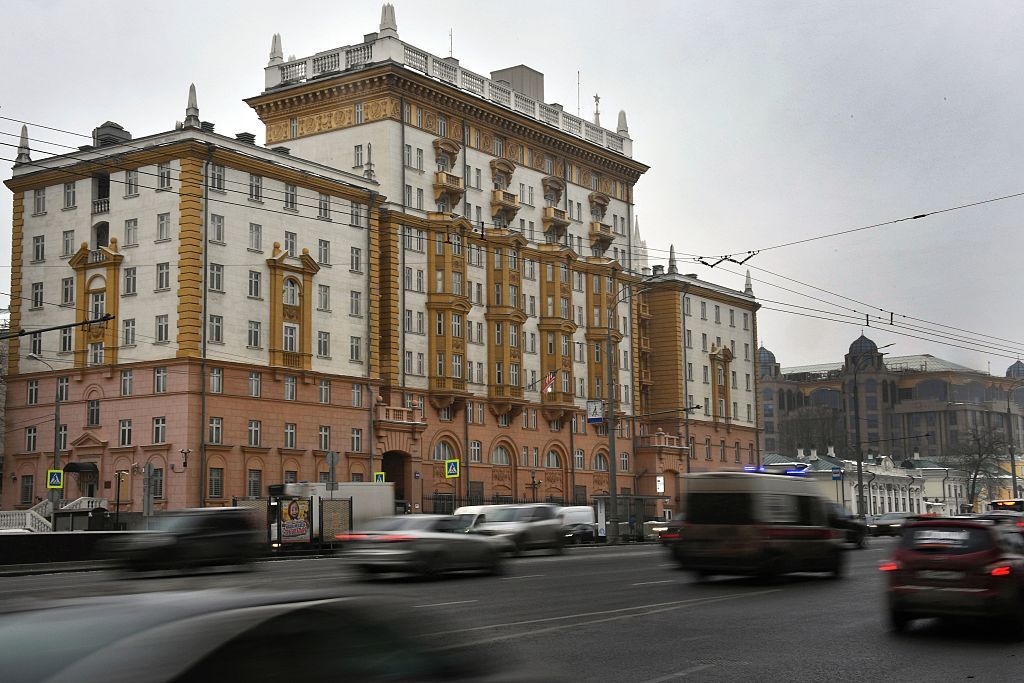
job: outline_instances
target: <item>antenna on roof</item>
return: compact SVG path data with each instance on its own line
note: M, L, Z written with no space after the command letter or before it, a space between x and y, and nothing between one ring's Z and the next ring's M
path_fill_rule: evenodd
M581 116L580 92L580 72L578 69L577 74L577 117Z
M449 57L453 57L453 29L450 28L449 32L450 46L449 53Z

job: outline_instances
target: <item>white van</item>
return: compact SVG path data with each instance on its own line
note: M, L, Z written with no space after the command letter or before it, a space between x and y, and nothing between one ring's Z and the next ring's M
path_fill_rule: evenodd
M826 572L838 579L844 570L843 533L830 525L827 503L814 482L801 477L776 474L736 472L710 472L686 475L685 518L674 553L682 568L694 571L699 578L712 574L758 575L770 578L793 572Z

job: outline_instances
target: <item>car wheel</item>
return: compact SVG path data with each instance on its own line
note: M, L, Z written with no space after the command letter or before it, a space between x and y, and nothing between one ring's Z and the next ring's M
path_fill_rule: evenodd
M773 555L766 560L759 575L762 582L769 585L773 585L780 582L785 571L784 560L780 555Z
M908 625L911 620L906 613L895 608L890 608L889 613L889 619L890 629L895 633L901 633L905 632Z
M503 574L502 554L496 551L492 551L489 555L486 570L487 573L492 576L497 576Z
M694 570L692 573L694 582L699 583L705 582L709 578L709 573L704 570Z
M421 571L421 575L427 578L437 578L445 571L445 558L442 552L437 551L430 554L423 562Z

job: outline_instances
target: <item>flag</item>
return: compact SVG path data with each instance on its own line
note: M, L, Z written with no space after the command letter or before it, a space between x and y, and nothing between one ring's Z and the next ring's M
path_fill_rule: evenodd
M542 392L551 392L556 378L556 371L550 371L544 381L542 388Z

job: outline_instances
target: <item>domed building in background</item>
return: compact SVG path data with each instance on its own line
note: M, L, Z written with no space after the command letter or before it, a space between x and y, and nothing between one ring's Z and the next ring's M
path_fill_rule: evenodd
M1016 379L1024 379L1024 362L1018 360L1009 367L1006 372L1006 377Z

